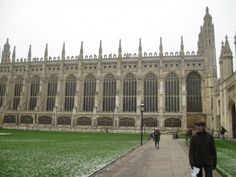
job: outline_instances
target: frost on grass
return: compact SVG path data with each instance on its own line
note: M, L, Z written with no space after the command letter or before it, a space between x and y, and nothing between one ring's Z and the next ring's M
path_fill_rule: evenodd
M236 145L234 142L219 140L217 141L216 142L217 146L218 166L217 164L218 169L222 172L227 176L231 177L232 176L236 176Z
M53 139L45 137L45 139L40 138L30 139L23 139L25 138L16 139L12 138L8 139L0 140L1 145L0 148L0 176L15 176L13 177L22 176L40 177L63 176L80 176L86 177L108 164L132 148L137 144L136 138L122 140L122 137L126 135L120 135L121 138L115 141L110 137L106 137L107 135L97 140L96 134L83 136L87 138L79 137L70 137L72 134L67 134L64 138L56 137ZM90 140L90 136L94 136ZM118 134L114 137L117 138Z
M232 156L235 155L235 151L234 153L233 150L224 150L220 149L219 151L218 149L218 163L219 161L218 167L223 173L230 177L230 176L235 175L236 175L236 158Z

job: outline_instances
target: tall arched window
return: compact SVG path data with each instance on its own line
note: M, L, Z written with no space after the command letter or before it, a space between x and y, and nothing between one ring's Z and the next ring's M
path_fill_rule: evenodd
M40 84L40 80L37 76L36 78L33 78L31 82L30 98L29 110L35 110L35 108L37 104L37 99L39 91Z
M93 111L95 99L96 89L96 80L94 76L93 75L89 75L85 78L84 85L84 97L83 110L89 112L89 111Z
M123 83L123 111L126 112L136 112L136 104L137 88L137 84L135 76L133 74L129 74L125 76Z
M74 102L76 90L76 80L74 76L69 76L66 81L65 92L65 103L64 105L65 111L72 111L74 107Z
M178 112L179 110L179 81L178 76L174 73L169 73L166 78L165 83L165 108L166 112Z
M5 95L6 87L7 79L6 78L2 78L0 81L0 107L4 106L3 105L3 99Z
M145 112L157 112L158 102L157 103L158 94L157 79L155 75L150 73L151 74L147 74L144 80L144 104Z
M55 106L56 97L57 91L57 79L54 75L53 77L49 78L48 83L47 101L47 111L53 111L53 109Z
M202 112L202 107L201 90L201 79L199 75L195 72L193 72L189 74L187 78L187 112Z
M20 102L21 93L23 88L23 78L19 77L15 80L14 98L13 101L13 110L17 110L18 106L19 106Z
M108 75L104 78L103 87L103 111L106 112L113 112L115 108L115 104L116 90L116 80L114 76L110 74Z

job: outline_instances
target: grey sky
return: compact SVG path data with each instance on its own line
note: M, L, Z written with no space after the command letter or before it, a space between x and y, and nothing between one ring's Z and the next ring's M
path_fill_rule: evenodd
M215 25L215 29L217 56L218 61L221 42L227 33L232 51L236 52L233 43L233 38L236 33L236 0L134 0L44 0L0 0L0 44L1 50L8 36L11 46L16 45L16 54L17 58L26 58L28 50L29 44L32 44L32 48L33 56L41 57L44 54L45 44L48 43L50 56L61 56L62 42L66 42L66 55L73 56L78 55L80 47L80 42L84 40L84 54L98 54L99 39L103 41L103 54L117 53L118 44L118 40L122 38L122 43L123 53L128 52L133 53L138 51L138 41L141 36L142 39L143 51L148 52L154 52L158 51L159 45L159 39L161 35L163 39L164 52L179 51L180 41L180 36L183 35L184 39L185 51L197 51L197 39L200 27L203 23L203 18L205 14L205 7L208 6Z

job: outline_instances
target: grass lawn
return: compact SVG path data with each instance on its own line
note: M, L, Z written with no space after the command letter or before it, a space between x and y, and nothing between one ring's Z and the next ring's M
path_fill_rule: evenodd
M181 132L178 133L178 138L182 139L186 139L186 133L181 133L183 132L179 133Z
M226 140L216 140L217 151L218 159L218 164L217 169L218 167L221 174L222 172L226 175L223 176L230 176L235 177L236 175L236 142L234 142Z
M66 176L87 176L98 170L139 144L140 138L139 134L121 134L89 133L63 132L52 132L30 131L29 132L20 130L7 130L1 129L0 133L4 133L9 132L14 134L7 136L0 136L0 176L7 177L29 177L42 177L46 176L51 177L55 176L59 177Z

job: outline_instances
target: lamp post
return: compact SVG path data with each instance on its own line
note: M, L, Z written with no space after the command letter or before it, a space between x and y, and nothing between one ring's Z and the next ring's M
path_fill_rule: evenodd
M17 109L17 124L19 127L20 121L20 106L18 106Z
M51 130L52 132L53 126L55 127L57 126L57 108L59 107L55 106L54 107L55 113L54 117L55 115L54 119L55 120L51 122ZM54 124L54 125L53 125L53 124Z
M29 118L30 117L26 116L26 120L27 122L26 127L27 125L27 132L28 130L29 122Z
M71 120L72 126L74 129L76 122L76 118L77 110L77 106L74 106L74 108L72 112L72 116Z
M143 101L140 105L141 119L141 147L143 144L143 115L144 109L144 105Z
M38 116L39 106L37 104L35 107L35 116L33 124L33 129L35 126L36 124L37 126L38 120Z

